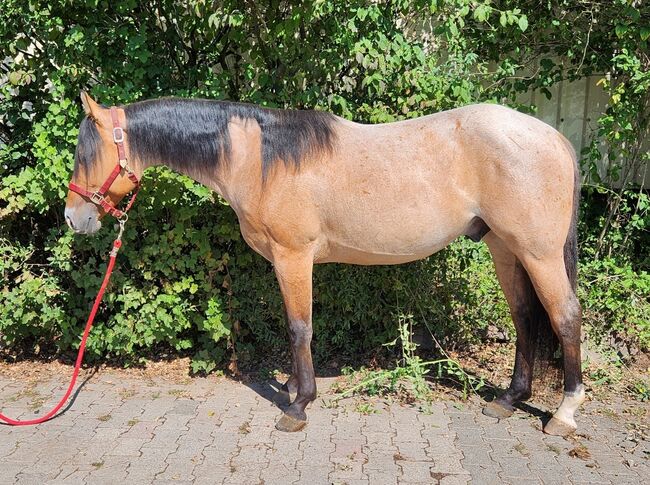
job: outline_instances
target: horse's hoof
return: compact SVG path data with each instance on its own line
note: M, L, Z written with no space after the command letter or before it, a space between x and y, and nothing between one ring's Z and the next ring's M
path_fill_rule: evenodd
M487 416L499 419L504 419L509 417L513 415L514 411L514 407L502 404L496 400L487 403L482 409L482 413Z
M276 429L280 431L287 432L295 432L299 431L303 429L307 423L306 414L302 413L304 415L304 419L299 419L288 414L284 414L276 424Z
M273 398L273 403L277 406L281 408L288 407L290 404L290 393L282 389L278 390Z
M577 427L573 425L564 422L554 417L552 417L543 429L544 433L551 435L566 437L574 433Z

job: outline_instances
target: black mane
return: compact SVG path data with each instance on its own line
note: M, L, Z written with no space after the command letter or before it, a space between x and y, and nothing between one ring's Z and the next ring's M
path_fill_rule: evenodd
M231 119L255 120L261 128L262 143L261 148L262 169L264 177L274 163L280 160L297 168L306 156L314 155L323 150L331 151L335 140L334 124L336 117L330 113L310 110L292 110L270 109L243 103L199 99L164 98L133 103L124 107L127 121L126 131L128 138L130 156L146 164L161 163L174 170L192 174L212 174L220 162L228 160L232 148L227 125ZM81 168L91 168L99 153L102 142L93 119L86 116L81 123L75 157L75 173Z
M157 162L184 173L213 173L218 163L228 160L232 148L227 125L231 119L255 120L261 128L261 157L264 177L276 161L281 160L299 168L301 162L306 156L315 154L322 150L332 150L335 134L332 126L336 118L330 113L315 111L303 111L268 109L249 104L221 101L164 98L156 100L144 101L125 106L130 156L145 163Z
M75 150L74 167L74 173L77 174L80 168L84 170L91 168L99 155L101 147L102 141L98 131L94 120L89 117L85 117L82 121L80 126L77 145Z

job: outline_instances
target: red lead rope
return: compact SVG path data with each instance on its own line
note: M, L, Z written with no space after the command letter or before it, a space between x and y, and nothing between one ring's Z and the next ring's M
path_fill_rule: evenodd
M107 268L102 284L96 297L85 327L78 353L71 381L65 394L56 406L44 416L31 420L14 420L0 413L0 422L4 422L10 425L32 425L44 422L53 417L63 406L69 398L76 383L83 359L87 339L114 267L117 254L122 244L121 239L125 224L128 218L128 212L134 201L140 186L140 182L134 172L129 168L124 143L124 130L121 128L117 108L113 106L110 110L113 126L113 140L116 145L118 157L118 162L108 178L96 192L91 192L71 182L69 186L70 190L90 199L90 201L100 206L108 213L117 218L120 225L119 233L113 244ZM135 186L133 195L123 211L114 206L106 196L115 179L121 174L122 170Z
M96 297L85 327L78 353L71 381L65 394L53 409L43 416L36 419L28 420L14 420L0 413L0 420L10 425L19 426L33 425L42 423L52 418L63 406L67 401L71 394L76 383L82 362L87 339L103 296L110 279L114 267L117 254L122 244L121 237L123 227L122 223L118 238L114 241L105 275L102 284Z

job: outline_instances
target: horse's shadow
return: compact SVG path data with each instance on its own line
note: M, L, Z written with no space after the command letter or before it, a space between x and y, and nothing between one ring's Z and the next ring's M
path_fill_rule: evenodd
M240 380L243 384L280 410L285 411L289 404L284 393L280 393L283 384L275 378L255 381ZM478 389L472 391L480 400L483 406L500 396L505 390L500 388L490 381L483 379L484 385ZM530 402L519 402L514 405L515 408L531 416L538 418L543 428L551 418L551 414L547 411ZM451 398L456 397L464 391L462 384L456 381L449 379L436 380L436 384L447 389ZM478 376L472 373L467 373L472 377L478 380ZM474 405L479 404L474 401Z
M474 401L474 405L479 405L484 407L490 402L496 399L507 391L488 379L482 378L483 385L477 389L472 389L472 393L478 397L479 402ZM531 416L538 418L543 428L551 418L552 414L532 402L516 402L513 407ZM449 390L452 395L466 392L462 384L458 381L450 379L441 379L436 381L437 384ZM482 379L476 373L469 371L465 371L468 376L476 382ZM506 418L492 418L498 421Z
M284 400L280 399L281 394L280 393L283 384L274 377L274 378L261 381L241 382L255 392L261 397L277 407L279 409L283 411L287 408L289 403Z

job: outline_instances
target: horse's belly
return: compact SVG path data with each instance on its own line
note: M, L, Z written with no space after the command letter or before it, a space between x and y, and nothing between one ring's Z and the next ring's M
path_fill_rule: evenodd
M361 230L357 237L349 231L343 234L330 235L323 251L315 257L317 263L334 262L365 265L399 264L422 259L444 248L462 233L466 224L454 224L450 223L445 226L435 225L425 228L421 228L416 225L409 226L409 221L405 221L397 227L379 227L367 232Z
M369 252L356 248L338 246L330 249L327 254L316 258L315 263L325 263L332 262L363 265L388 265L405 263L425 258L445 247L446 244L427 251L418 253L415 252L406 254Z

